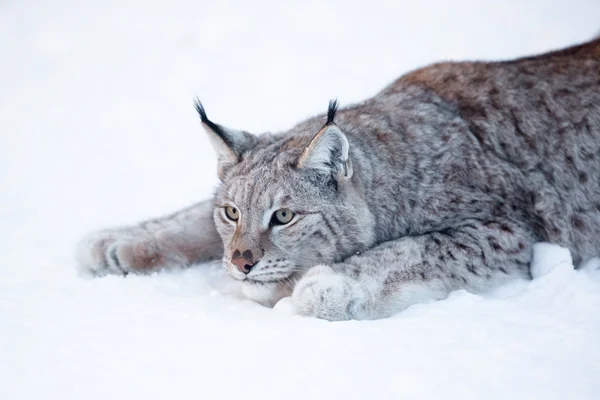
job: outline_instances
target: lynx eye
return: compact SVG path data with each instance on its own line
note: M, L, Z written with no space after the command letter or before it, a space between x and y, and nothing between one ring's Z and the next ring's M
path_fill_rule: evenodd
M225 206L225 213L228 218L233 221L237 221L239 218L239 212L236 208L231 206L227 206L226 208Z
M294 217L294 213L288 209L279 209L274 213L272 217L271 224L276 225L283 225L289 223L293 218Z

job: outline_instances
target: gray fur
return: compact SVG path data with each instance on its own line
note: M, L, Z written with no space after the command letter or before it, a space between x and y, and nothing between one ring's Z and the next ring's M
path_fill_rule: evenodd
M203 119L219 154L219 173L222 183L211 201L135 227L103 231L86 238L78 248L79 266L98 275L179 266L221 257L232 277L241 281L247 297L269 306L290 293L298 312L330 320L381 318L417 302L443 298L456 288L480 292L517 277L528 277L533 243L542 240L569 247L577 263L600 254L600 39L586 44L539 56L505 62L440 63L404 75L373 98L338 111L333 122L320 115L280 134L252 136L220 127L218 133ZM259 261L246 276L230 262L233 251L242 248L252 249ZM280 207L294 211L297 215L288 225L270 225L272 213ZM226 217L223 206L236 206L241 214L236 223Z

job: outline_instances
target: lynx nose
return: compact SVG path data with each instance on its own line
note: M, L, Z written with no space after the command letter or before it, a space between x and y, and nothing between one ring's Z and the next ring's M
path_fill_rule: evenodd
M231 262L237 266L238 270L246 274L248 274L255 263L253 260L253 255L251 250L245 250L242 254L238 249L233 253Z

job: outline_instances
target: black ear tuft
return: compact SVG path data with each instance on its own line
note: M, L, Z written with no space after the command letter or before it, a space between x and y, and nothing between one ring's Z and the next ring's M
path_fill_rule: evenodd
M330 124L334 123L334 119L338 108L338 104L339 104L337 99L333 99L329 101L329 104L327 116L327 125Z
M201 102L197 96L194 100L194 102L195 108L198 113L200 117L202 122L206 123L208 120L205 110Z
M195 108L199 115L203 124L207 126L217 135L229 146L232 147L233 143L229 136L225 132L224 128L219 125L214 123L208 119L206 112L200 100L196 97L194 101Z

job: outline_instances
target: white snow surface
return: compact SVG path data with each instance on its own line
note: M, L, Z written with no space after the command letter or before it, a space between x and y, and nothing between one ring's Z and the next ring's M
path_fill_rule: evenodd
M199 95L213 121L255 132L282 130L315 113L324 112L329 98L338 97L343 105L371 96L402 73L434 61L452 59L499 59L535 53L587 40L599 32L599 1L377 1L302 2L168 1L47 1L5 0L0 3L0 337L0 399L367 399L600 399L600 260L575 271L565 250L549 245L538 245L535 280L516 282L484 296L457 291L444 301L416 305L387 320L333 323L294 315L288 298L271 310L228 294L229 281L217 265L200 265L189 270L87 280L75 276L73 246L82 235L97 228L130 223L169 212L209 196L217 183L215 157L191 104L194 95Z

